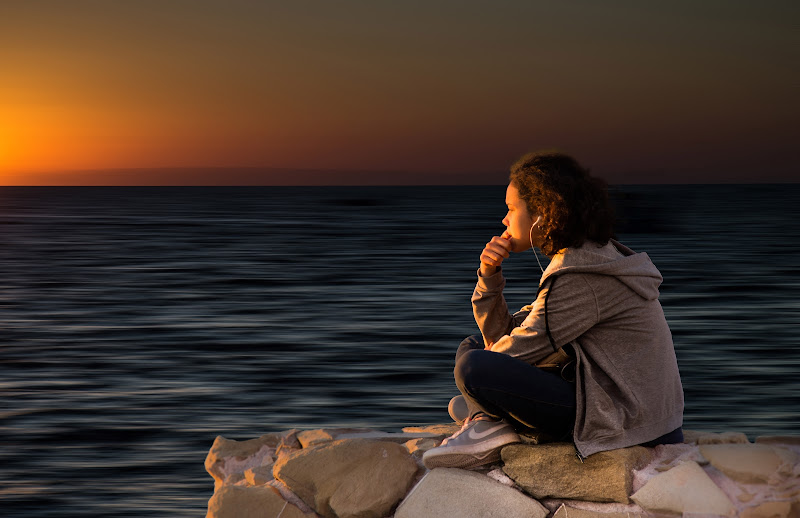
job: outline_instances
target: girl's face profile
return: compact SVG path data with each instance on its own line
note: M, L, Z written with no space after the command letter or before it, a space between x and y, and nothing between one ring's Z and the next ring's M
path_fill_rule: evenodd
M511 250L514 252L521 252L526 250L532 246L531 237L535 246L541 240L542 236L538 228L534 226L537 217L531 215L523 199L520 198L518 190L512 183L508 187L506 193L506 204L508 208L508 212L502 222L505 226L511 242Z

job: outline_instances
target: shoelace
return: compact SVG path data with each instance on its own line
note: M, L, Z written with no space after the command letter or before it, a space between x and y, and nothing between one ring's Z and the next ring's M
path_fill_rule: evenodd
M460 430L456 432L452 435L449 437L445 438L442 442L440 446L442 446L446 445L449 441L454 439L458 437L459 435L465 431L468 426L472 421L470 418L467 418L463 424Z
M443 440L440 446L445 446L448 442L448 441L452 440L456 438L463 433L467 429L470 424L476 421L494 421L480 416L475 419L467 418L459 431L455 432L454 434L447 438Z

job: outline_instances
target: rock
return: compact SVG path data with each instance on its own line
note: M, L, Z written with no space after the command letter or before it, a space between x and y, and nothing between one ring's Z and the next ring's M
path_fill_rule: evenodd
M588 457L581 463L572 444L564 443L558 443L534 446L517 444L504 447L501 453L504 464L503 471L528 493L537 499L548 498L572 499L599 502L613 502L628 503L632 489L633 469L640 469L650 461L652 455L651 450L643 447L633 447L597 453Z
M568 507L562 504L556 511L553 516L553 518L644 518L644 515L640 514L632 514L628 512L620 513L616 512L606 513L587 510L577 509L572 507Z
M479 473L451 468L436 468L428 473L414 488L400 505L393 518L503 518L512 517L543 518L548 514L547 509L537 502L514 489L505 486Z
M515 482L505 474L501 468L496 468L486 473L486 476L506 486L511 487L516 487Z
M755 441L758 444L771 444L794 445L800 445L800 436L758 436Z
M246 487L225 485L215 492L208 504L208 512L206 518L278 518L311 518L312 514L305 514L296 507L283 500L279 494L274 489L267 487Z
M421 458L424 452L438 446L441 441L440 439L424 438L418 438L407 441L404 445L411 455L412 455L416 458Z
M247 481L249 485L253 486L264 485L270 482L274 478L272 473L273 467L272 463L261 466L247 469L244 473L244 477Z
M441 434L420 432L416 433L405 432L401 433L393 432L388 432L372 431L370 432L346 433L337 435L337 439L363 439L404 443L410 440L417 439L426 439L441 440Z
M700 453L717 469L728 477L736 481L744 483L765 483L775 479L779 472L786 472L785 464L791 461L792 452L785 450L779 454L772 446L761 444L716 444L699 446ZM791 473L791 467L787 470Z
M779 494L779 498L792 500L796 500L800 504L800 487L796 487L796 488L788 491L780 495Z
M393 442L361 440L338 440L311 446L279 459L274 466L274 477L282 482L308 505L326 518L382 518L390 513L391 509L401 500L411 486L418 467L404 446Z
M321 429L317 430L298 431L297 438L302 448L306 448L315 444L334 440L334 437L328 430Z
M302 448L306 448L312 445L337 439L339 435L343 434L364 432L369 433L374 433L373 430L365 428L339 428L335 429L321 429L301 431L297 433L297 438Z
M422 426L402 427L402 431L406 433L429 433L439 435L442 439L450 436L461 429L461 425L454 423L450 423L446 424L442 424Z
M306 448L313 445L335 440L348 439L363 439L404 443L410 440L417 439L435 439L440 441L443 437L439 434L420 432L413 433L407 432L402 433L392 432L385 432L362 428L342 428L340 429L327 429L311 430L299 432L297 436L302 448Z
M707 433L699 436L696 440L697 445L722 444L747 444L750 442L745 434L736 432L725 432L721 433Z
M788 501L784 501L780 502L766 502L756 506L745 509L739 514L740 518L786 518L790 516L792 503Z
M721 489L719 489L700 466L695 461L688 461L664 473L657 475L649 480L644 486L631 497L634 502L648 511L655 512L689 513L725 516L733 516L736 512L736 508Z
M709 433L709 432L689 430L684 429L683 432L684 439L683 444L696 444L697 439L701 436Z
M299 430L293 429L285 434L278 445L275 453L273 457L274 461L277 462L281 459L286 458L294 454L298 450L302 448L302 446L298 438Z
M219 488L227 478L235 474L241 474L247 469L271 463L275 449L283 438L282 434L268 434L255 439L243 441L228 440L220 435L216 438L205 460L206 471L215 479L215 489Z

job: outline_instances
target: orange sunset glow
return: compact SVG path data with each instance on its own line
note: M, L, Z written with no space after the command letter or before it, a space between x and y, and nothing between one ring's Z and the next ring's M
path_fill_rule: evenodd
M393 182L493 183L517 156L532 149L557 148L570 152L612 183L796 181L795 149L800 111L796 93L797 6L787 2L680 3L665 5L530 2L476 3L319 3L146 1L110 2L4 2L0 8L0 185L199 185L291 183L295 177L306 183ZM293 176L293 170L317 172Z

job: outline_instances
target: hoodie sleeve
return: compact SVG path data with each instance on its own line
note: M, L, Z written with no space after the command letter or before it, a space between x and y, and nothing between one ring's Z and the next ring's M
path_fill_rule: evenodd
M503 290L506 283L499 268L493 275L483 278L478 270L478 280L472 298L473 314L486 344L494 343L502 337L508 334L515 325L514 320L509 312L507 304L503 295Z
M544 312L545 298L552 289L547 305L551 333L557 347L563 346L581 335L598 322L598 306L594 291L583 274L572 274L551 278L547 286L540 291L531 311L520 326L511 328L505 335L496 340L491 351L504 353L532 364L542 359L554 351L547 335Z

